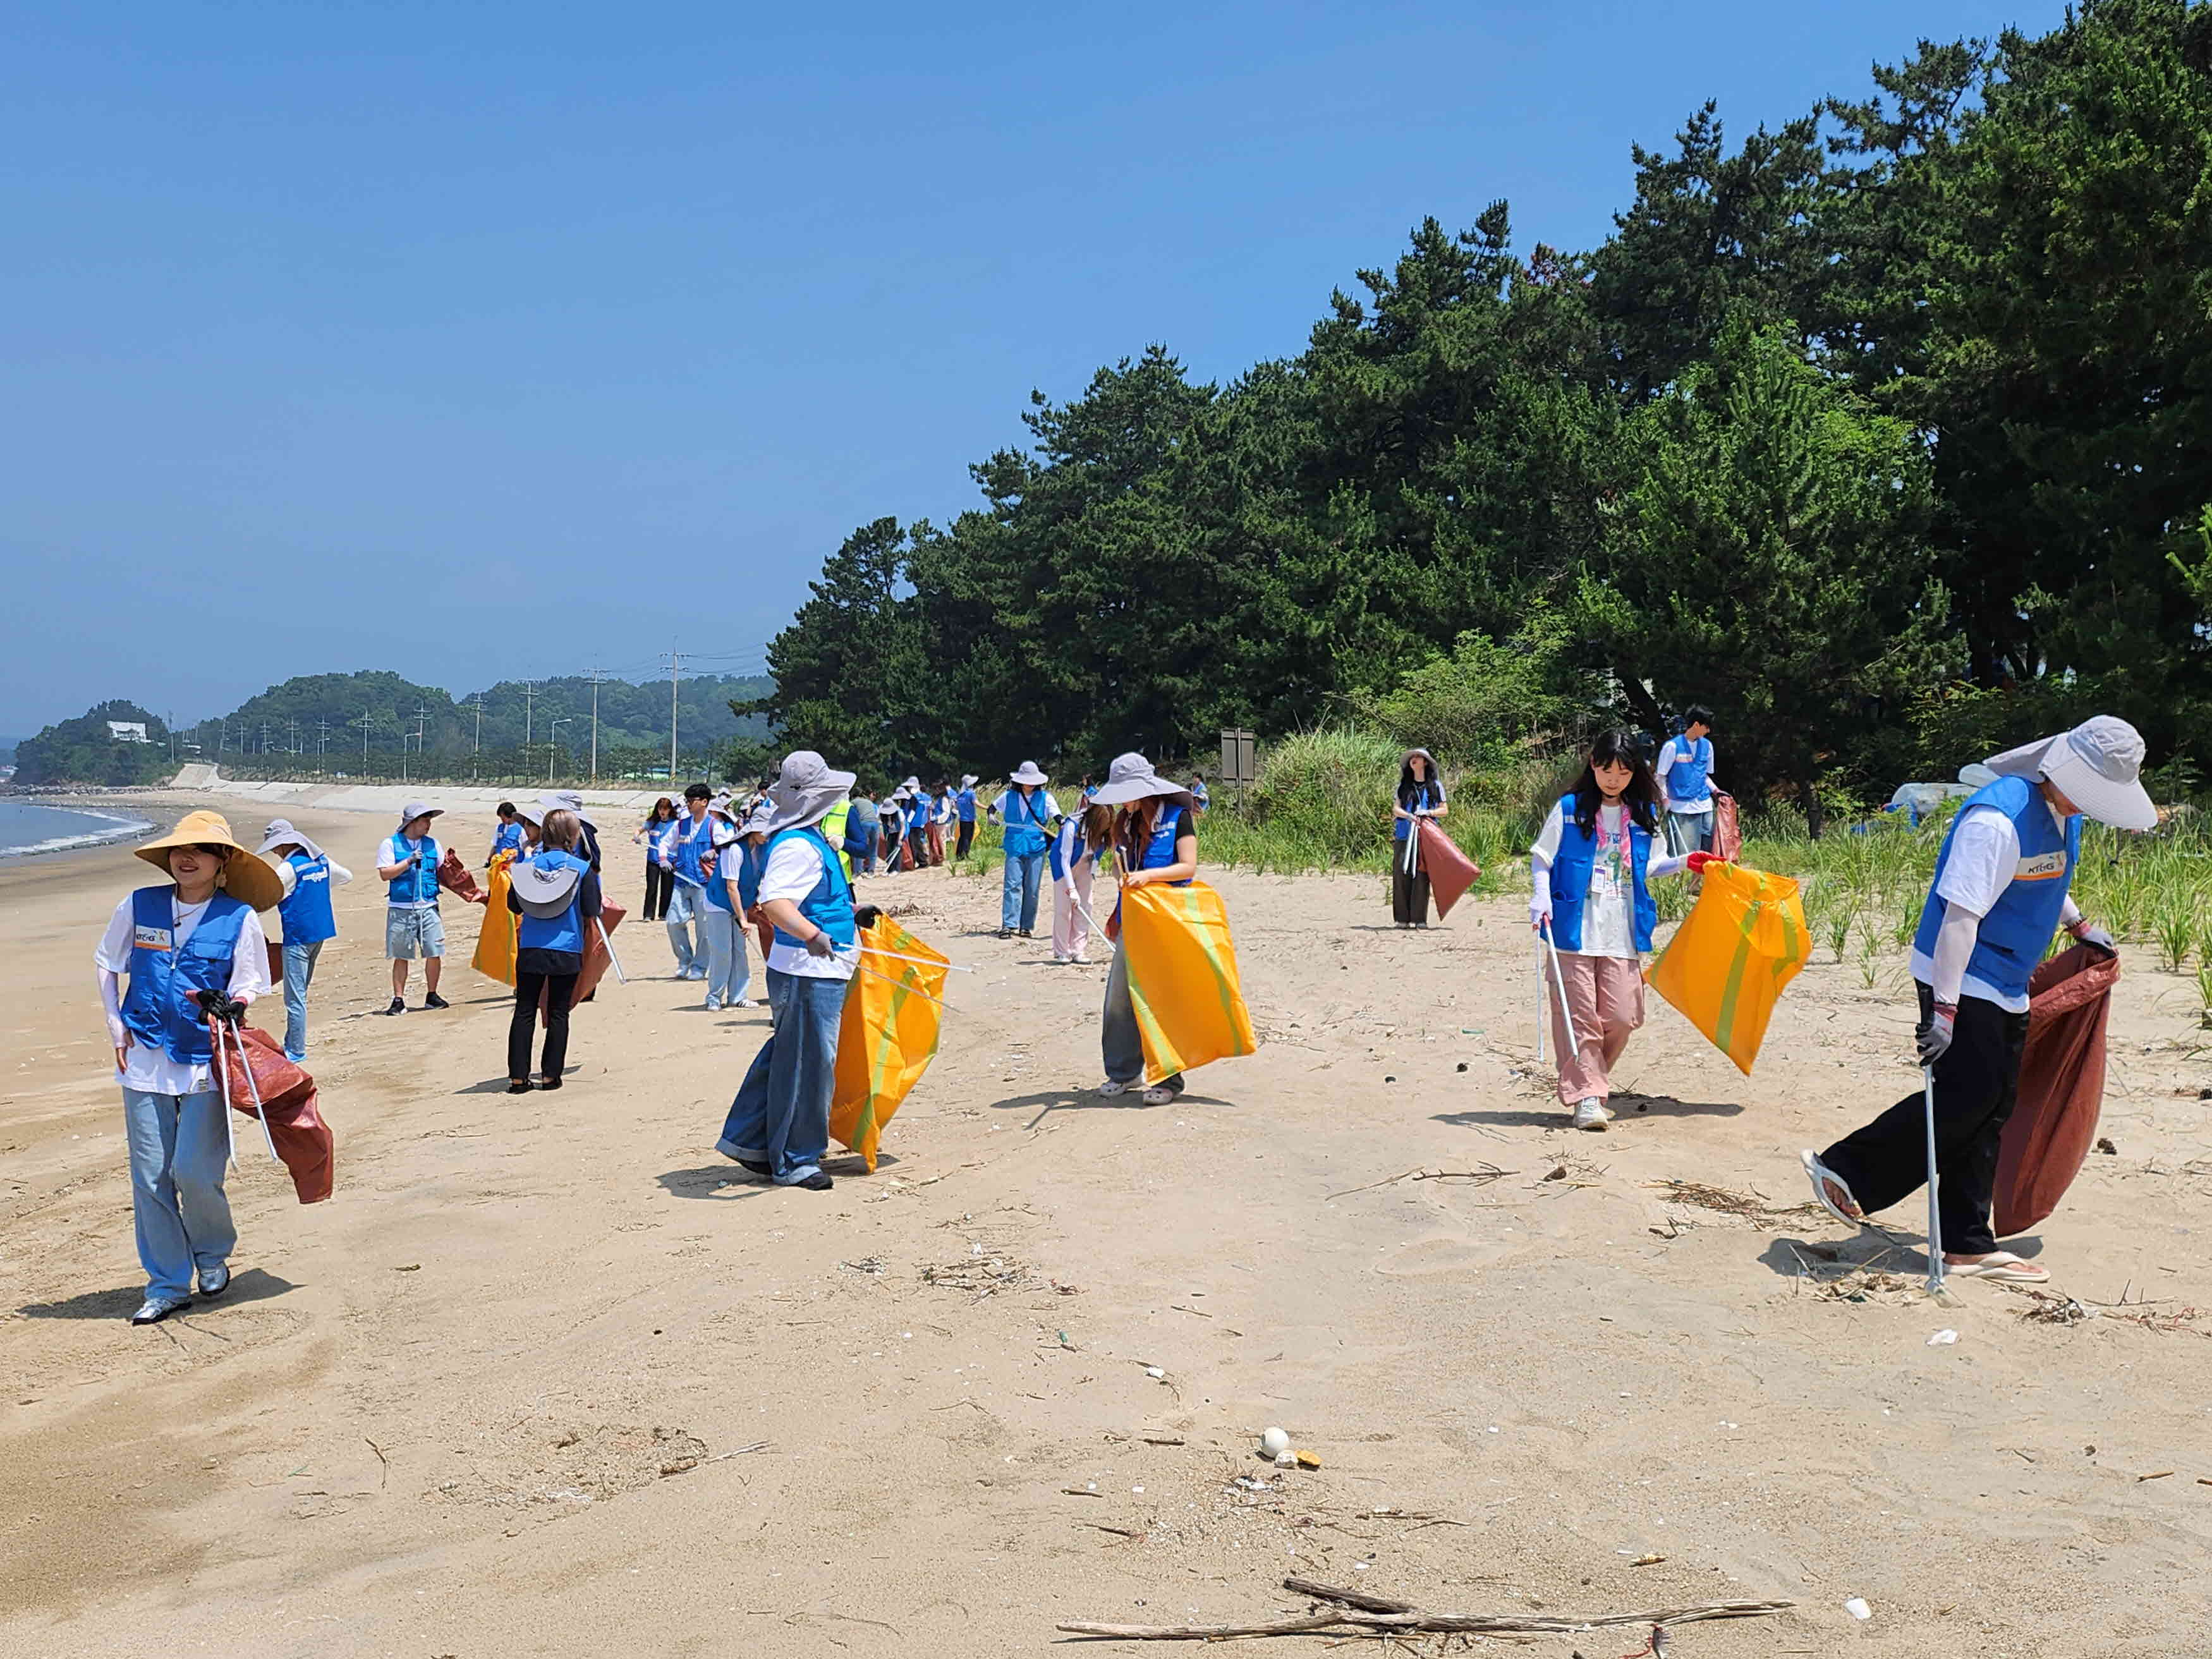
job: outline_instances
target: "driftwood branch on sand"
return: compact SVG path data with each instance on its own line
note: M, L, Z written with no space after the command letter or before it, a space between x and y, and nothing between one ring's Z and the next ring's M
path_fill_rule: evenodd
M1152 1626L1065 1621L1056 1630L1068 1634L1139 1640L1197 1640L1319 1633L1575 1633L1607 1626L1666 1626L1713 1620L1770 1616L1793 1607L1789 1601L1735 1601L1632 1612L1571 1617L1526 1614L1462 1614L1434 1613L1355 1589L1291 1577L1284 1581L1284 1589L1337 1607L1297 1618L1267 1622L1206 1626Z

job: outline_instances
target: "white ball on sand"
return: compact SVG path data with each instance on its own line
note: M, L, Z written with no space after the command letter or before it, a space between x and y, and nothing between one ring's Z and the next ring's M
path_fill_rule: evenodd
M1261 1449L1271 1458L1278 1457L1289 1449L1291 1443L1287 1432L1280 1427L1270 1426L1264 1431L1261 1439Z

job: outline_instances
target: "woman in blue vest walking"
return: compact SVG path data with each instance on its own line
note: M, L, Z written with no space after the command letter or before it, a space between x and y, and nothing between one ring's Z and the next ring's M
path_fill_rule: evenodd
M287 1018L283 1051L295 1064L304 1061L307 1048L307 1000L308 988L323 945L336 934L331 887L350 883L353 874L282 817L269 823L259 852L265 858L273 854L283 895L277 908L282 923L283 987Z
M1612 731L1600 735L1572 791L1554 805L1531 854L1531 921L1547 951L1546 1000L1559 1056L1558 1097L1577 1129L1602 1132L1609 1121L1610 1075L1644 1016L1642 954L1650 950L1658 914L1649 881L1701 867L1707 855L1655 855L1656 787L1628 732ZM1565 981L1565 1008L1553 987Z
M975 787L978 779L975 775L963 775L959 788L953 797L957 825L957 839L952 858L956 865L969 857L976 831L978 805Z
M595 925L602 907L599 878L580 853L581 826L577 815L563 807L543 814L532 850L511 866L508 907L518 917L514 1002L507 1043L509 1094L529 1092L532 1034L544 1001L545 1030L538 1087L554 1091L562 1086L571 1006L586 949L587 931Z
M661 865L659 854L659 840L669 831L678 815L678 810L669 796L658 797L648 817L633 838L634 844L643 842L647 847L643 921L663 921L668 903L672 896L673 874Z
M708 808L713 843L710 855L702 861L708 878L702 888L698 921L707 945L708 962L704 1006L708 1011L750 1007L750 969L744 941L744 907L738 895L744 864L744 849L736 809L727 794L716 797Z
M1440 818L1448 813L1448 800L1431 753L1418 747L1404 756L1393 816L1393 910L1397 927L1426 928L1430 899L1429 878L1421 865L1417 826L1421 818Z
M1928 1180L1928 1088L1932 1087L1938 1220L1948 1273L2036 1285L2048 1280L2048 1270L1996 1248L1990 1217L2000 1137L2015 1102L2027 1021L2030 975L2062 926L2081 942L2109 953L2116 949L2110 933L2088 923L2069 896L2084 815L2119 829L2146 831L2157 826L2157 811L2139 779L2146 747L2133 726L2114 717L2096 716L2069 732L1989 758L1987 766L2000 775L1962 804L1946 836L1910 956L1918 1004L1917 1056L1926 1073L1923 1087L1823 1152L1800 1155L1817 1198L1838 1219L1853 1226L1921 1188Z
M823 1192L834 1183L819 1165L828 1152L838 1029L851 976L860 961L859 929L875 912L857 908L842 861L818 825L855 782L854 774L831 770L818 753L802 750L787 756L770 794L773 811L763 824L769 847L757 891L759 906L775 930L767 966L768 993L774 1019L771 1035L752 1062L726 1119L717 1149L750 1171L782 1185Z
M137 1250L149 1282L132 1324L151 1324L191 1305L195 1272L201 1297L213 1298L228 1287L236 1235L223 1182L230 1133L215 1065L209 1008L248 1004L268 988L265 939L257 913L277 903L283 890L276 872L236 842L225 818L204 810L187 814L170 835L137 849L137 856L166 872L167 881L137 890L117 905L95 955L99 986L123 1096Z
M1000 938L1032 937L1044 874L1050 824L1060 815L1057 805L1045 787L1049 780L1031 761L1024 761L989 811L1001 822L1005 861Z
M1183 886L1194 880L1199 866L1194 805L1190 793L1158 775L1146 757L1132 750L1112 762L1108 781L1093 793L1095 806L1117 810L1111 840L1121 872L1119 885L1123 889L1159 883ZM1144 1072L1144 1054L1132 996L1117 900L1115 910L1104 925L1115 942L1102 1007L1102 1055L1106 1078L1097 1092L1109 1097L1121 1095L1137 1084ZM1168 1104L1182 1093L1185 1081L1179 1073L1145 1089L1141 1098L1148 1104Z

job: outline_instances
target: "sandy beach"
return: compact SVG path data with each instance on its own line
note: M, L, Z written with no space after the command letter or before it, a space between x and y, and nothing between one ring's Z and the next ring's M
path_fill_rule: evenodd
M0 1651L58 1659L112 1656L1037 1655L1062 1620L1206 1624L1298 1613L1291 1574L1451 1611L1594 1614L1741 1598L1794 1601L1784 1614L1674 1630L1675 1657L1851 1653L1910 1659L2201 1655L2212 1642L2212 1092L2193 986L2133 951L2118 992L2101 1153L2022 1254L2039 1254L2085 1317L2037 1321L2034 1298L1982 1283L1925 1299L1917 1198L1856 1240L1808 1206L1796 1159L1915 1086L1900 966L1872 988L1826 951L1789 993L1748 1080L1658 1000L1622 1072L1638 1094L1604 1136L1568 1132L1534 1054L1537 989L1522 901L1472 902L1429 933L1394 932L1381 880L1220 874L1262 1051L1201 1071L1172 1107L1095 1097L1102 965L1054 967L1047 942L996 939L997 884L933 872L861 883L957 962L943 1054L890 1127L877 1174L839 1158L829 1194L763 1188L712 1150L724 1109L767 1028L765 1011L705 1012L655 923L617 934L633 980L575 1013L568 1086L550 1099L504 1094L507 992L466 968L478 912L447 899L449 1012L385 1018L378 816L289 811L356 872L317 977L309 1064L339 1143L336 1198L303 1208L240 1122L236 1286L227 1299L142 1330L119 1104L94 999L90 952L115 899L152 876L123 846L0 866L9 1057L0 1085ZM635 912L643 869L627 822L602 822L610 894ZM1612 1659L1647 1634L1621 1628L1510 1645ZM1283 1473L1254 1455L1273 1423L1322 1467ZM480 864L490 821L456 813L440 833ZM1256 1651L1322 1653L1303 1636Z

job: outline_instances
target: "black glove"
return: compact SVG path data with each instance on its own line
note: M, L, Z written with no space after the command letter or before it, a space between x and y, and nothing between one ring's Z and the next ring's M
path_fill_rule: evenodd
M872 905L863 905L855 909L855 923L858 927L864 930L872 927L881 919L883 914L879 907Z
M204 989L193 992L192 995L206 1017L234 1027L239 1024L247 1012L248 1004L232 998L222 989Z

